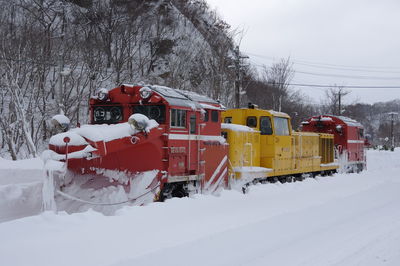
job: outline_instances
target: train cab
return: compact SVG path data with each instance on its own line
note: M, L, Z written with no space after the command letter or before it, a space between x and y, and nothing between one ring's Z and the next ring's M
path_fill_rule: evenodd
M341 167L340 172L357 172L361 171L366 167L365 144L364 127L358 122L350 118L342 116L324 115L311 117L302 123L302 132L311 132L328 133L334 135L334 143L336 151L336 158L340 161Z
M234 109L224 112L223 118L223 122L242 125L246 126L258 132L259 132L260 146L260 166L274 170L274 175L279 174L283 174L291 170L290 169L292 154L292 130L289 116L287 114L279 112L263 110L250 106L253 108Z
M285 113L268 110L259 109L253 105L249 105L249 108L235 109L227 110L223 115L224 128L233 128L225 125L234 124L245 126L259 133L259 149L259 164L255 160L255 165L272 170L267 177L276 177L280 180L290 179L291 176L303 173L309 173L334 172L337 167L334 163L333 146L333 135L329 134L307 133L300 133L292 130L290 117ZM231 149L244 150L246 145L241 148L234 144L239 142L233 139L229 139L229 132L227 132L228 136L228 140Z
M128 122L130 117L135 114L141 114L158 123L158 132L162 134L161 138L155 139L150 143L153 148L152 153L156 161L162 162L161 170L168 173L167 183L196 182L205 181L202 187L208 187L218 181L220 186L224 184L228 173L223 173L227 163L227 149L224 138L220 136L221 128L221 113L224 109L220 103L208 97L192 92L154 85L142 86L135 86L126 84L108 91L101 89L96 97L90 100L91 124L116 124ZM129 152L134 153L135 148Z

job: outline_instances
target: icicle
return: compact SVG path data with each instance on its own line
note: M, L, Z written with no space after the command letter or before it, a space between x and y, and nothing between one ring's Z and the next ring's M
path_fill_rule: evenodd
M44 167L45 171L42 190L42 207L43 211L52 211L56 212L57 208L55 200L55 193L56 185L64 181L59 179L64 178L66 173L66 165L64 162L56 161L51 159L51 152L46 151L42 153L42 159L45 163Z
M56 212L57 208L55 200L55 190L54 175L54 171L52 170L46 170L46 172L43 184L42 191L42 207L43 211L52 211Z

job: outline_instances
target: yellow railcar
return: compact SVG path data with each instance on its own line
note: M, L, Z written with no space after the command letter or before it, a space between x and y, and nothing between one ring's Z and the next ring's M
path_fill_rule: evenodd
M223 121L222 130L230 146L229 157L232 171L237 179L243 179L250 180L259 179L278 180L285 181L293 179L293 177L302 178L302 174L329 174L335 172L338 167L334 160L334 154L333 135L328 134L297 132L293 131L291 125L290 116L281 112L269 111L256 108L243 108L241 109L231 109L224 112L222 116Z

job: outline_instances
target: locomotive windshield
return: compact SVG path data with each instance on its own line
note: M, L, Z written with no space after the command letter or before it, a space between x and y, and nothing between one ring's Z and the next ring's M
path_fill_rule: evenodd
M133 113L137 113L145 115L150 119L153 119L157 121L157 123L161 124L165 123L165 106L163 105L136 105L134 106L133 107Z
M93 109L93 122L96 124L115 124L121 122L123 118L122 106L95 106Z

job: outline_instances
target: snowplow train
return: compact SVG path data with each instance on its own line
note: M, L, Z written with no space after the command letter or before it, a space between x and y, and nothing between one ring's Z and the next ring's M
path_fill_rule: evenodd
M44 190L44 201L46 209L56 209L71 212L84 210L88 206L106 213L115 210L115 206L126 203L141 205L154 201L161 201L173 197L184 197L194 193L213 193L223 188L237 188L245 190L249 184L260 182L291 182L301 180L307 176L328 175L335 173L339 168L334 134L315 130L311 132L295 132L291 127L290 117L285 113L263 110L251 104L246 108L226 110L219 102L196 93L159 86L138 86L125 84L111 90L101 89L98 94L90 99L90 123L55 135L50 139L49 150L45 152L46 170L46 183L49 187Z

